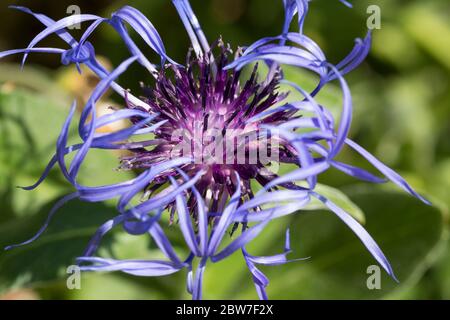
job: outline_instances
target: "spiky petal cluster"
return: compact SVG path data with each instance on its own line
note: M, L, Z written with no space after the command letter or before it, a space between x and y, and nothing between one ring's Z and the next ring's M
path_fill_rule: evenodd
M204 173L196 185L203 198L208 198L207 205L212 212L222 212L228 200L240 184L242 189L241 202L254 196L250 183L253 178L263 186L275 176L266 167L269 163L257 155L259 149L272 138L262 126L268 124L275 125L285 123L292 112L288 110L275 113L265 119L249 122L253 117L261 114L282 101L288 95L277 92L280 79L279 71L275 71L273 77L265 83L258 83L258 69L256 64L249 79L241 84L240 70L223 68L229 64L229 57L232 53L220 40L218 46L220 53L216 58L209 55L198 58L189 55L186 67L171 65L158 74L154 88L148 87L144 89L146 96L144 100L150 107L149 114L158 114L152 122L163 123L155 132L154 140L158 142L154 149L145 148L130 150L133 155L122 158L121 169L146 169L169 159L184 157L192 158L195 162L179 167L191 177L200 172ZM148 196L162 188L169 178L180 179L181 175L175 170L169 170L158 176L153 183L148 186ZM274 144L272 157L281 153L281 161L297 159L291 148L282 144L275 150ZM193 205L196 201L192 192L188 192L188 200L190 212L197 216ZM129 108L144 110L129 103ZM250 161L250 154L256 155L254 162ZM231 147L231 142L241 141ZM242 151L242 157L237 156Z
M348 137L352 116L352 103L350 91L343 76L358 66L368 54L371 37L370 31L364 40L358 40L349 55L336 66L329 64L319 46L302 32L309 0L283 0L286 16L281 35L262 39L249 46L230 63L224 45L221 55L215 58L187 0L172 0L190 37L195 55L184 68L167 56L162 40L153 25L142 13L128 6L117 11L108 19L92 15L78 15L56 21L22 7L14 8L32 15L46 26L25 49L2 52L0 58L11 54L24 53L25 57L32 52L60 53L63 64L87 65L101 80L82 112L79 124L80 144L67 146L68 130L75 111L74 104L58 139L56 153L39 181L26 190L35 189L56 164L76 191L56 204L47 221L36 236L20 245L33 241L43 232L54 214L64 203L76 198L94 203L118 197L117 215L100 227L79 262L84 270L107 271L120 271L139 276L161 276L187 269L188 290L196 300L202 297L203 274L208 261L218 262L240 249L248 267L260 298L265 299L268 280L256 266L288 263L287 255L290 251L288 231L284 253L269 257L255 257L247 252L246 245L262 232L271 220L303 210L313 197L319 199L346 224L351 228L383 268L394 278L392 268L377 244L358 222L342 209L315 191L318 176L332 167L359 179L376 183L385 181L361 169L334 160L344 146L349 146L368 160L388 179L419 199L427 202L408 185L406 181ZM281 162L295 163L298 168L282 176L278 176L261 163L252 164L242 163L222 164L217 160L198 163L194 159L200 155L203 159L208 145L200 138L200 153L177 153L171 132L182 128L189 140L197 144L196 129L241 129L280 135L278 151ZM133 154L121 162L122 167L141 171L135 179L118 184L95 187L80 185L76 179L90 149L127 149ZM137 260L121 261L93 257L104 235L119 224L131 235L150 235L167 259L144 261ZM96 59L94 48L87 40L101 23L112 25L127 46L132 56L109 73ZM157 79L145 99L140 99L123 89L115 80L132 64L138 62ZM328 82L338 79L343 95L343 105L340 121L336 122L331 113L313 98ZM320 80L314 92L308 93L297 85L282 79L278 69L285 65L307 69L317 74ZM186 257L179 257L166 235L161 219L167 208L171 208L189 251ZM124 98L127 107L105 116L97 117L95 105L109 87ZM258 61L268 64L269 72L263 82L256 81L257 68L245 84L238 83L241 68ZM129 35L126 23L161 57L161 69L147 59ZM68 43L69 49L35 47L40 41L53 33ZM280 82L301 93L305 99L281 103L285 96L277 90ZM122 119L130 119L130 127L109 133L97 133L97 129ZM86 21L92 22L78 42L65 28ZM225 234L237 224L242 224L242 233L234 240L223 246ZM253 195L250 182L253 178L263 186ZM296 13L298 17L298 32L288 32ZM155 139L134 141L148 132L154 134ZM75 154L68 168L65 157L70 153ZM170 63L171 78L163 65ZM197 270L193 271L194 259L199 259ZM142 196L142 201L136 205L134 198Z

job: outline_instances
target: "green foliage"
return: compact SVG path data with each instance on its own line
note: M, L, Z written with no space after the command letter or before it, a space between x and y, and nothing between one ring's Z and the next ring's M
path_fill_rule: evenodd
M66 277L66 268L75 263L75 258L81 255L89 240L99 226L112 217L115 209L102 205L88 205L77 202L73 202L62 208L60 214L53 219L49 228L39 239L32 244L9 251L1 252L0 257L0 291L13 287L42 285L43 282L49 282ZM19 218L2 225L0 229L0 246L3 248L8 245L22 242L34 235L43 223L51 207L51 204L43 207L39 213L30 217Z

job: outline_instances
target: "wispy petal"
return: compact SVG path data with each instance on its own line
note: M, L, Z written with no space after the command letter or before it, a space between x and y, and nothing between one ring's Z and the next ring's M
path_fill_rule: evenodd
M59 209L68 202L74 199L78 198L78 193L76 192L66 196L61 199L54 205L49 214L45 222L38 232L31 238L30 239L19 244L8 246L4 250L9 250L26 245L31 243L40 237L45 231L49 225L52 219Z
M365 158L376 168L382 173L390 180L396 184L410 194L419 199L426 204L431 205L429 201L415 191L401 176L377 159L366 150L356 143L349 139L344 140L349 146L360 154Z
M213 232L209 243L208 250L208 255L213 256L219 246L222 239L233 218L233 215L240 202L241 194L240 178L238 174L236 174L237 183L236 184L236 190L230 200Z
M366 230L349 214L328 199L312 191L311 194L322 202L342 220L360 239L364 245L369 251L373 256L393 279L397 280L394 273L392 268L388 260L383 253L380 248Z
M222 260L229 256L238 250L242 249L247 244L259 235L264 229L270 221L270 215L269 218L255 226L252 227L246 230L236 239L230 244L221 251L210 258L213 262L217 262Z
M210 49L208 42L200 26L199 22L192 9L192 8L187 0L171 0L177 10L189 36L191 40L194 50L199 58L205 53L209 53Z
M144 276L148 277L169 275L180 271L184 266L170 262L154 260L128 260L120 261L108 259L81 257L77 259L79 263L83 262L86 263L95 263L90 266L83 265L79 268L83 271L118 271L137 276Z
M196 237L193 227L189 210L186 203L185 197L181 193L176 196L176 202L177 210L179 221L180 228L186 242L192 253L193 253L197 256L201 256L201 255ZM170 176L171 184L178 188L178 185L174 179Z

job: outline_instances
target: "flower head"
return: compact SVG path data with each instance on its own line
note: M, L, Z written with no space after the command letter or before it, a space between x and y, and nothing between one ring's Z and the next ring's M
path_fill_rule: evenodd
M121 169L146 169L169 159L188 157L195 161L180 167L191 177L200 172L204 173L196 185L200 193L211 198L208 205L213 211L222 212L227 199L232 195L240 183L242 188L241 199L253 197L250 182L251 178L264 183L268 178L263 170L269 162L261 156L261 149L267 146L272 138L261 126L266 123L280 124L289 119L289 112L279 112L259 121L249 121L283 100L287 95L278 92L280 77L278 70L267 83L259 83L257 78L258 66L255 66L249 79L241 84L240 71L235 69L224 69L230 62L231 50L220 40L217 45L220 53L216 58L210 53L199 58L188 55L187 66L169 65L158 74L154 88L145 86L144 90L149 110L129 103L128 108L157 115L148 125L162 123L154 133L155 148L149 150L144 148L131 150L132 155L121 159ZM175 170L169 170L158 176L152 184L147 187L149 196L172 178L177 180L181 175ZM291 159L295 157L286 145L282 151L284 159ZM191 191L189 205L191 213L196 214L192 205L195 201ZM134 119L133 123L138 123L140 119ZM281 151L272 149L277 155ZM276 144L273 140L272 147Z
M314 198L320 200L354 231L381 266L395 279L393 270L378 245L357 221L331 201L316 191L318 176L332 167L361 180L378 183L387 181L362 169L337 161L336 157L346 145L362 155L388 179L422 201L427 202L408 185L405 180L348 137L351 124L353 104L349 88L343 76L357 67L366 57L370 48L371 32L363 40L358 39L348 56L335 66L329 63L320 47L310 38L303 34L303 26L308 9L309 0L284 0L285 22L280 35L261 39L234 53L221 39L210 46L187 0L172 0L192 42L186 64L178 64L167 55L162 40L151 22L139 11L127 5L107 19L92 15L73 16L56 21L22 7L14 8L32 15L47 27L33 39L27 48L0 53L0 58L12 54L25 53L40 52L60 54L63 64L87 65L101 79L81 113L79 124L80 144L67 146L68 130L75 113L74 104L59 136L55 155L37 183L24 189L32 190L41 183L56 164L76 191L56 204L43 228L28 243L36 239L44 231L54 213L66 202L76 198L92 203L117 198L117 214L98 229L79 261L85 271L120 271L139 276L161 276L187 269L187 290L197 299L202 297L203 274L208 261L217 263L240 249L251 274L260 298L268 298L265 289L269 281L256 265L275 265L289 262L287 255L290 251L288 230L284 253L267 257L257 257L250 254L245 247L273 220L302 210ZM131 235L150 235L167 260L121 261L93 257L104 235L119 224ZM116 150L120 149L130 151L120 161L120 168L140 172L135 179L116 184L96 187L80 185L77 178L90 149ZM109 24L121 37L132 55L109 73L97 60L94 47L87 39L100 24ZM142 86L142 98L124 89L115 81L130 65L139 62L155 79L155 85ZM336 121L329 110L315 101L315 96L330 82L337 80L342 90L343 102L340 120ZM309 70L320 76L316 88L310 94L296 84L284 79L282 69L286 65ZM167 214L182 233L189 255L182 258L175 252L160 222ZM124 108L103 116L97 117L95 105L108 88L114 89L124 99ZM161 59L157 64L150 62L131 38L126 25L130 26ZM54 33L68 43L69 49L35 47L39 42ZM92 22L79 40L75 40L65 28L80 22ZM130 126L115 132L99 133L99 128L123 119L129 119ZM273 162L295 164L297 169L280 176L269 166ZM281 91L280 84L286 85L303 96L300 101L287 100L288 92ZM226 245L222 245L227 231L235 232L240 225L242 233ZM241 69L253 64L253 70L247 80L241 76ZM288 32L296 14L298 18L298 31ZM66 155L75 153L69 167L66 163ZM260 72L262 63L268 66L268 73ZM193 259L199 259L197 270L193 271ZM261 186L254 190L253 180ZM142 200L138 204L134 201L137 196Z

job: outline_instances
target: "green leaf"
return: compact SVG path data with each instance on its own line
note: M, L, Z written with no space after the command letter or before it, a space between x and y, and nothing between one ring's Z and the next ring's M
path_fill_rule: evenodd
M443 220L441 212L436 208L424 205L406 194L357 187L348 193L358 206L364 209L367 220L367 229L383 250L390 261L401 283L397 284L382 271L381 290L369 290L366 285L368 277L367 267L377 264L356 236L336 217L330 212L321 211L294 216L290 227L293 251L291 258L312 256L310 260L292 263L287 265L274 267L261 267L271 281L268 290L270 299L375 299L392 297L394 293L413 286L421 277L428 266L430 257L437 252L443 240ZM234 279L233 287L227 293L234 293L233 297L238 299L255 298L255 291L248 274L239 279ZM255 253L266 255L274 250L273 245ZM280 241L284 234L279 232Z
M440 299L444 299L446 300L450 299L450 249L449 251L450 246L450 242L447 241L444 254L442 258L438 263L436 269L436 283L437 281L436 287L438 287L440 292Z
M147 299L151 300L160 299L168 299L168 297L163 290L149 290L147 279L139 278L144 281L134 281L117 273L92 273L88 274L83 274L81 278L81 286L80 290L74 290L68 294L71 299L82 300L138 300Z
M433 195L434 195L444 202L448 209L450 206L450 159L446 159L437 164L434 169L432 174L429 178L429 183L427 187L431 190Z
M327 198L339 206L343 209L358 221L362 224L365 224L365 216L363 211L345 194L341 191L335 188L321 184L317 184L315 191L320 194ZM327 210L327 207L323 203L316 199L312 199L311 203L306 207L302 210Z
M420 52L413 40L401 27L394 23L384 22L382 28L378 30L376 35L373 39L373 44L371 54L380 58L400 68L405 69L414 65L420 57Z
M64 187L63 178L53 172L49 180L39 189L31 193L23 191L15 187L33 184L37 180L54 152L57 136L66 116L67 107L56 103L44 95L24 89L18 89L11 92L0 92L0 197L4 200L2 204L2 214L0 220L5 220L8 216L32 214L44 204L50 200L67 192L67 188Z
M76 258L82 254L89 241L99 226L115 215L115 209L101 204L88 204L77 201L73 201L62 207L50 224L48 230L37 240L31 244L8 251L0 250L0 292L13 288L35 286L67 277L66 268L74 263ZM0 225L0 248L13 244L20 243L32 237L44 222L51 207L51 203L42 209L37 215L22 218ZM109 243L108 238L104 243Z
M7 64L2 62L0 66L0 84L6 83L14 88L18 87L24 90L38 94L41 93L45 93L47 100L50 99L53 104L60 104L66 102L69 98L67 94L57 85L52 76L52 71L43 68L27 65L22 71L19 64Z
M448 57L448 53L450 50L450 25L446 10L448 10L448 4L439 5L441 4L420 2L417 4L410 7L402 12L401 19L407 31L423 48L446 68L450 70L450 60ZM416 22L420 20L420 24Z

